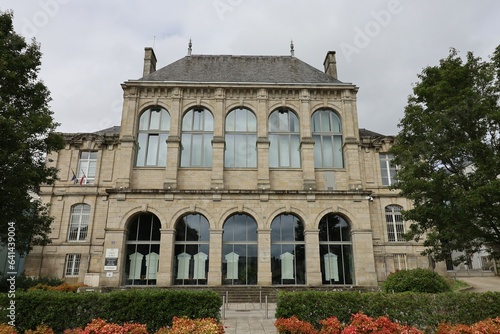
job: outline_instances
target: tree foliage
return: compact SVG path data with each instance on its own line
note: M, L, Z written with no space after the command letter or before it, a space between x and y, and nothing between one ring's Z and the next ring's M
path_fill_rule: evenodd
M400 189L403 196L413 200L414 207L404 212L404 218L413 222L407 238L417 240L425 234L426 253L438 260L443 260L454 250L469 252L477 251L484 244L497 256L500 252L500 109L499 101L500 87L500 45L487 62L469 52L463 60L455 49L451 49L447 58L440 60L439 65L424 68L408 100L404 116L399 125L400 130L392 150L395 157L394 163L398 166L398 181L395 187Z
M57 125L54 121L48 105L50 98L48 89L38 78L41 61L40 45L34 40L28 44L23 37L13 31L13 14L10 12L0 13L0 174L0 240L5 243L8 239L7 234L8 228L15 229L15 237L16 249L22 253L28 252L33 244L44 244L49 242L50 224L52 220L49 216L48 209L36 196L42 184L51 184L56 178L56 168L46 167L46 153L52 151L62 149L62 138L54 132Z

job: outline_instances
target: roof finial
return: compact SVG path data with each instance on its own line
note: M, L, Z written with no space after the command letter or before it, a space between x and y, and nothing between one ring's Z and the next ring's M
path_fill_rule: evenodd
M291 56L294 57L294 47L293 40L291 40L290 44L290 48Z
M188 56L191 56L192 50L192 46L191 37L188 44Z

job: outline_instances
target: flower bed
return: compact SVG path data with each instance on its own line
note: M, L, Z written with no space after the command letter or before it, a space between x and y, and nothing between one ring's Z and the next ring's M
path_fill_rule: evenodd
M279 318L275 323L278 333L283 334L382 334L423 334L424 332L416 328L394 322L387 317L383 316L376 318L369 317L361 312L352 315L349 324L342 324L335 316L324 320L320 320L321 327L319 330L306 321L301 320L294 316L287 318ZM439 325L435 334L500 334L500 317L497 318L484 320L472 325L465 325L461 324L453 325L445 323Z
M223 334L224 330L222 324L215 319L211 318L197 319L179 318L174 316L172 327L163 327L156 331L155 334ZM64 334L149 334L146 325L134 323L125 323L121 325L115 323L111 323L98 318L93 320L83 328L68 329L64 331ZM54 334L54 330L42 323L33 330L26 330L23 334ZM0 334L18 334L15 328L6 324L0 324Z

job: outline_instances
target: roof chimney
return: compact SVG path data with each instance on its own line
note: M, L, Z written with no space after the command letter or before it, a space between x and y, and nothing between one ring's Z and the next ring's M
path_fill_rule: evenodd
M145 50L144 64L143 75L144 76L156 71L156 65L157 61L153 48L149 47L146 47Z
M337 79L337 72L335 51L328 51L323 64L325 73L336 79Z

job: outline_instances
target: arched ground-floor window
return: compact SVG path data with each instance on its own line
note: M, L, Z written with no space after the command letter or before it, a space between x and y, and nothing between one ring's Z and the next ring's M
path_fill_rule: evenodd
M304 226L298 217L290 214L283 214L276 217L271 224L271 258L272 284L281 285L288 285L305 284L306 271L305 268L305 255Z
M327 214L321 220L319 224L319 237L320 259L323 284L336 284L349 285L353 284L354 278L354 273L352 243L350 225L343 217L335 214Z
M185 216L178 221L176 225L174 264L174 284L179 285L206 285L209 266L209 241L210 241L208 220L203 216L199 214L191 214Z
M157 216L150 213L136 215L130 222L127 233L125 266L125 281L127 285L156 285L156 281L159 264L160 244L160 222Z
M224 223L223 232L222 272L222 283L228 285L257 285L257 280L258 260L257 256L258 252L257 237L257 222L250 216L243 214L237 214L232 216Z

